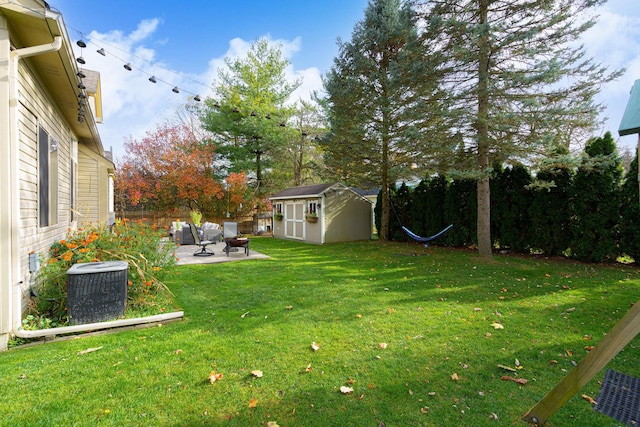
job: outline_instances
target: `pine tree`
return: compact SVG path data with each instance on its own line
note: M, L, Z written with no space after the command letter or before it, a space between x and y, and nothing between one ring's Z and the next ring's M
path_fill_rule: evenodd
M479 252L482 257L491 257L490 214L490 165L497 161L523 161L543 152L549 142L556 144L563 141L564 134L593 129L602 107L593 100L603 84L618 76L619 72L609 73L606 68L585 57L584 47L575 44L575 40L594 23L589 11L607 0L431 0L423 5L430 47L436 47L445 55L449 72L443 83L451 95L451 117L455 119L454 137L442 137L439 158L445 162L453 161L452 152L472 154L454 167L477 180L477 225Z
M283 58L280 46L271 44L266 38L258 40L252 44L246 57L236 59L224 58L229 71L219 72L219 82L215 90L215 98L206 99L202 120L204 128L212 133L217 152L230 172L246 172L252 181L256 194L266 194L268 188L264 188L272 160L280 151L286 140L285 129L292 112L291 108L285 106L292 92L300 85L300 81L288 82L284 73L290 62Z
M425 136L438 120L434 99L438 99L436 80L431 64L435 63L421 44L415 13L408 2L400 0L370 0L364 19L356 24L350 42L339 42L339 54L334 60L334 65L325 77L324 86L327 95L325 101L331 129L330 137L323 143L326 167L342 181L364 187L380 187L382 191L379 235L382 240L388 240L390 218L389 189L398 179L414 177L415 171L411 168L424 155L423 142Z
M476 205L477 197L476 193L477 187L473 179L455 179L449 185L445 196L444 211L444 216L454 227L448 232L443 237L444 242L453 246L470 246L476 244L476 223L477 207Z
M499 190L496 196L495 210L491 212L497 221L500 248L508 248L515 252L528 253L530 249L530 233L531 223L528 210L531 204L532 198L531 193L528 187L531 183L532 179L527 168L520 164L505 168L497 181Z
M620 225L620 252L633 258L636 264L640 264L640 206L638 176L638 158L637 154L632 162L631 162L622 187L622 203Z
M533 199L529 211L531 222L531 248L542 250L546 256L562 256L570 246L572 238L570 224L570 197L574 173L573 168L566 162L550 162L542 166L535 176L542 185L536 186L533 191ZM556 155L568 154L568 150L562 148Z
M609 131L602 137L594 138L587 144L581 165L575 175L572 188L572 237L571 252L573 257L580 260L590 262L601 262L609 260L615 260L619 254L618 245L618 227L620 216L620 185L622 170L620 159L617 154L616 145Z

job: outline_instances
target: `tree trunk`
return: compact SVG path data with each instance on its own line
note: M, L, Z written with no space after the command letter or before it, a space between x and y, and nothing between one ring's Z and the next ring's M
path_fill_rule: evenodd
M488 90L489 84L489 63L490 49L487 29L481 29L484 33L479 40L479 63L477 142L478 146L477 159L477 164L482 174L477 183L477 235L479 255L484 258L492 258L492 253L490 222L490 203L489 164L489 142L488 119L489 94ZM489 0L480 0L480 22L482 26L489 25L487 21Z
M388 177L386 170L383 166L382 182L381 197L381 227L378 232L380 240L385 241L389 241L389 229L390 207L390 199Z
M489 178L484 179L479 179L477 183L477 234L479 255L484 258L492 258L492 251L490 227L490 187Z

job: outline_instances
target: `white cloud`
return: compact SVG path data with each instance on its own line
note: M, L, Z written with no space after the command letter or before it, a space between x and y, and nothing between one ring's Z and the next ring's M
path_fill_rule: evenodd
M582 40L588 53L598 62L609 67L610 71L625 68L625 73L618 79L604 86L597 99L606 106L605 114L608 119L601 133L610 130L615 138L618 138L618 128L628 100L630 90L635 80L640 78L640 16L628 14L626 10L628 5L614 1L600 9L597 24L582 36ZM621 146L633 148L637 143L637 136L633 135L620 138L617 143Z
M189 75L168 67L160 59L156 60L157 52L150 47L151 39L161 22L157 19L141 21L136 30L128 34L116 30L105 33L92 32L88 37L91 42L87 48L76 51L77 56L82 55L87 62L86 67L100 72L102 93L104 122L99 129L105 149L113 148L116 159L121 159L125 153L124 142L130 138L140 138L159 123L174 117L177 110L193 95L198 94L203 98L212 95L211 90L220 69L226 68L225 58L235 59L246 56L253 42L235 38L230 40L227 51L221 56L209 59L207 69L198 75ZM303 83L293 96L293 100L303 99L308 100L312 91L321 89L322 84L319 70L315 67L297 71L292 64L286 70L286 75L289 80L302 79ZM266 35L270 42L280 46L283 57L290 60L301 48L302 43L299 37L293 40L272 40ZM104 57L96 52L101 47L108 53ZM131 63L132 71L127 71L123 66ZM155 85L149 81L151 75L158 81ZM181 93L176 95L172 90L176 85Z

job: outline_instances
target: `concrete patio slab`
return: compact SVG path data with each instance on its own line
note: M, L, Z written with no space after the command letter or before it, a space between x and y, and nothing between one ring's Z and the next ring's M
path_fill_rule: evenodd
M270 257L250 249L248 257L243 250L236 252L232 251L228 256L223 250L226 244L222 243L219 243L207 246L207 249L213 250L214 255L210 256L193 256L194 252L200 251L200 247L196 245L180 245L176 250L177 265L207 264L216 263L240 261L258 259L267 259Z

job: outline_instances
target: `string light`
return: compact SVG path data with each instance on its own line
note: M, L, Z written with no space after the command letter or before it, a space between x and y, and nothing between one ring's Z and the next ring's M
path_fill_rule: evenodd
M105 48L90 40L85 40L82 32L70 26L65 27L76 32L81 37L76 43L81 49L85 48L90 44L97 45L98 49L95 51L102 56L107 56L107 53L124 63L124 68L131 72L132 69L131 64L111 52L106 51ZM210 86L188 76L152 63L146 59L103 41L102 43L113 48L125 53L130 56L159 68L193 82L210 90L214 90ZM158 81L174 87L172 90L175 93L180 93L179 87L158 78L142 70L137 70L152 77L148 79L154 84ZM21 5L17 5L27 10L43 17L47 16L40 9L36 9ZM193 100L198 102L202 99L199 94L193 93L181 88L183 92L193 95ZM81 70L76 74L81 80L79 84L83 86L82 79L87 77ZM85 65L86 61L82 55L75 59L80 65ZM82 90L77 94L81 101L87 97ZM85 119L79 115L78 119L82 122Z
M137 59L181 77L181 78L189 80L208 89L213 90L210 86L188 76L172 70L165 68L135 54L103 41L101 43L124 53L129 56ZM92 40L87 40L85 43L85 38L82 32L74 28L68 26L68 28L77 32L81 39L77 43L79 46L81 41L86 46L89 44L95 44L98 48L96 52L103 56L107 56L107 54L117 59L125 64L123 67L128 71L132 71L133 68L131 63L119 57L112 52L105 50L105 48ZM162 80L139 68L136 70L150 76L149 81L155 83L159 81L171 86L177 87L169 82ZM181 91L193 95L193 100L197 102L201 101L200 95L181 88L178 91L172 90L175 94Z

